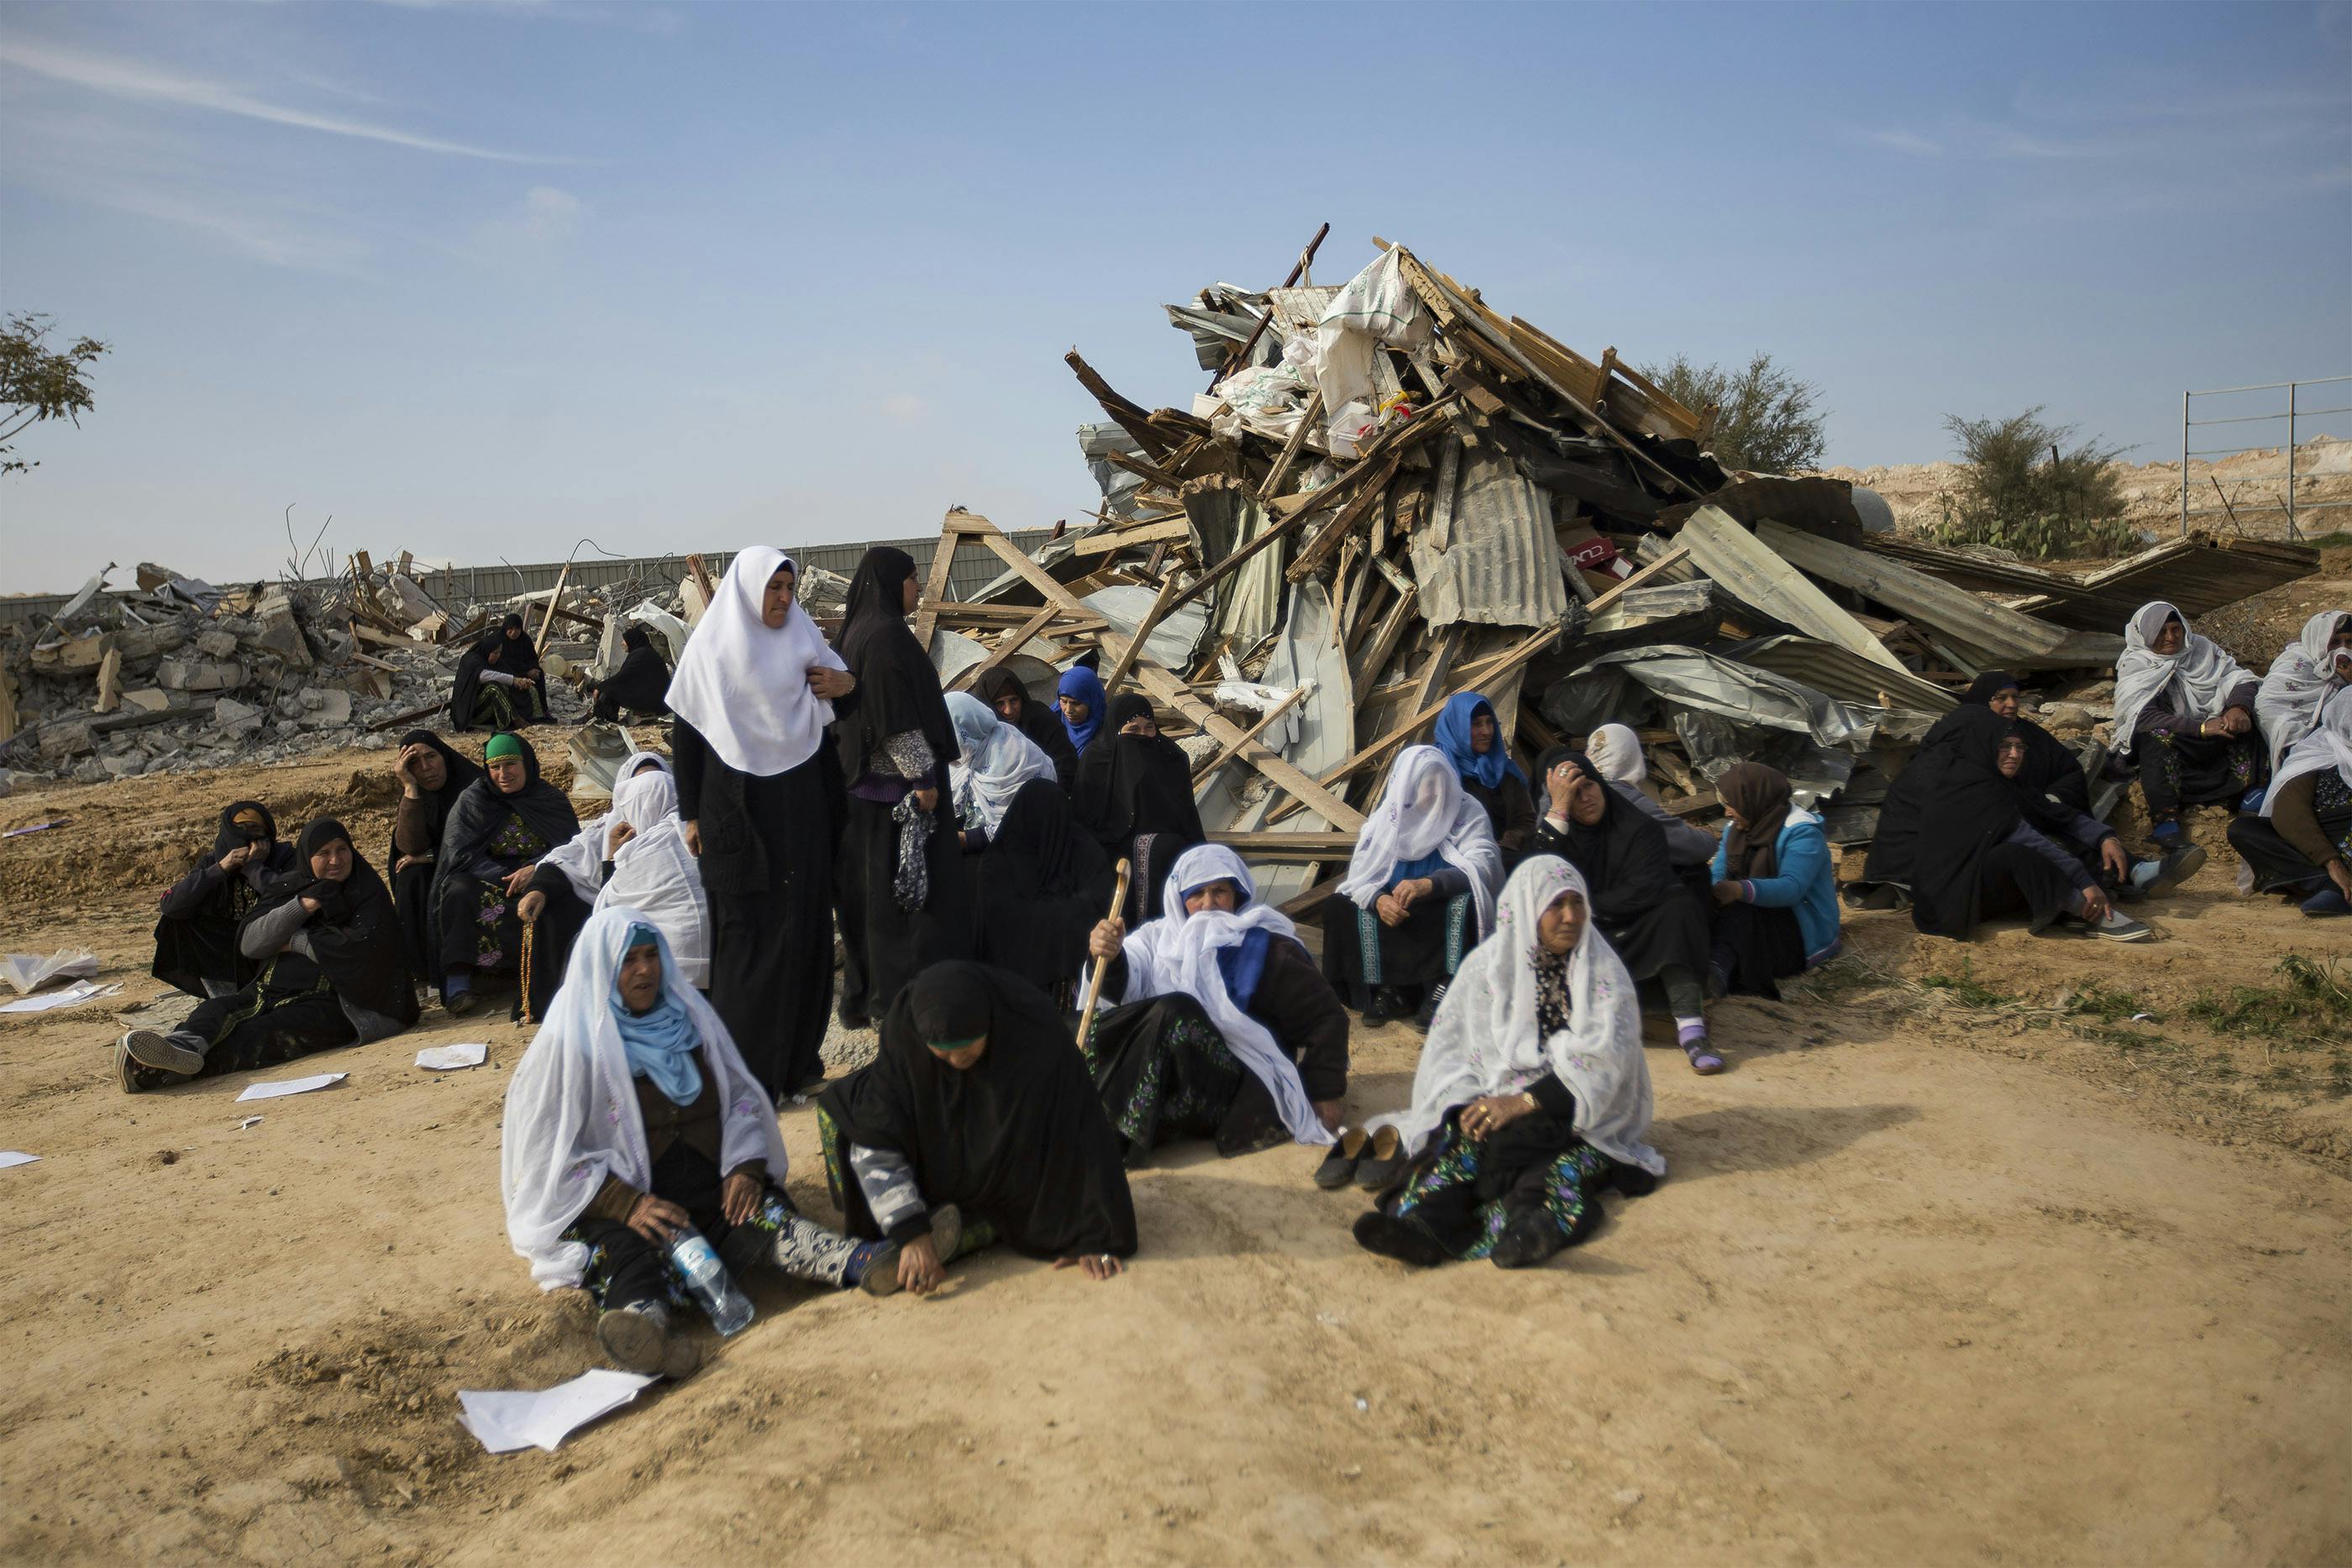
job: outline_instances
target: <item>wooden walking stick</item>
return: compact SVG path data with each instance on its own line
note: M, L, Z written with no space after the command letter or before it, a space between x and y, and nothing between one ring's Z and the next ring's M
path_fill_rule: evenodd
M1097 958L1083 1002L1080 1025L1076 1039L1077 1045L1083 1055L1088 1040L1108 961ZM1116 887L1108 919L1118 919L1128 894L1130 873L1130 862L1123 857L1116 864Z

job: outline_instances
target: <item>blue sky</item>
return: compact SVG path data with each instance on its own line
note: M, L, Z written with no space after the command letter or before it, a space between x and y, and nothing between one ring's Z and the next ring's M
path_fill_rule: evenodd
M0 309L38 309L113 343L82 428L39 426L20 444L43 466L0 481L0 592L69 587L106 560L158 559L221 580L273 570L287 556L282 509L336 546L474 561L561 559L582 535L625 552L923 535L951 503L1027 527L1093 504L1072 431L1096 413L1060 361L1074 344L1137 402L1183 404L1204 379L1158 308L1214 280L1274 283L1319 221L1332 225L1315 277L1341 282L1391 236L1588 354L1736 360L1762 348L1825 390L1832 461L1863 465L1947 456L1943 415L2009 413L2032 403L2154 458L2177 449L2180 389L2352 372L2352 6L1087 6L425 4L0 5Z

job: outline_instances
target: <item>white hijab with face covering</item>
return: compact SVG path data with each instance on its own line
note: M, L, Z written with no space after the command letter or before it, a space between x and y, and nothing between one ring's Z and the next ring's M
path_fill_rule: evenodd
M782 627L769 628L761 613L767 582L781 566L799 571L792 559L773 547L752 547L738 551L678 661L666 698L673 713L699 733L724 763L740 772L767 778L796 768L814 753L834 714L832 703L814 696L806 679L811 665L846 669L804 610L793 602Z
M1297 941L1295 925L1284 914L1257 901L1254 879L1239 856L1224 845L1198 845L1178 858L1163 884L1162 915L1129 933L1122 943L1128 971L1125 1002L1180 992L1196 999L1233 1051L1267 1090L1296 1143L1320 1145L1335 1141L1317 1115L1296 1065L1265 1026L1237 1005L1228 990L1216 955L1239 944L1254 930L1266 931L1270 939ZM1241 899L1234 912L1186 912L1185 896L1223 879L1234 883Z
M1373 909L1398 865L1436 855L1468 877L1480 935L1493 929L1496 892L1503 881L1501 854L1485 809L1464 791L1453 764L1437 747L1410 746L1398 758L1373 816L1363 828L1338 892L1363 909Z
M707 895L702 883L699 862L687 844L673 778L664 758L652 752L633 753L618 774L611 812L590 822L578 834L541 860L562 869L576 894L597 909L617 906L634 908L662 932L680 974L691 987L708 985L710 946ZM633 828L633 836L607 856L608 831L618 821ZM604 866L608 857L614 866L609 883L604 880ZM657 771L636 772L647 761L660 765Z
M1647 776L1646 760L1637 736L1628 726L1612 722L1597 728L1588 737L1585 753L1606 781L1638 787Z
M1465 957L1438 1009L1417 1066L1409 1109L1372 1120L1367 1126L1395 1125L1408 1152L1417 1152L1450 1110L1483 1096L1517 1093L1548 1073L1557 1076L1575 1099L1573 1124L1582 1140L1611 1158L1663 1176L1666 1162L1644 1141L1653 1117L1653 1095L1642 1044L1634 985L1625 967L1588 918L1568 960L1569 1026L1545 1038L1538 1025L1537 967L1539 916L1570 892L1589 896L1581 873L1559 857L1538 854L1522 862L1505 887L1494 934Z
M2336 673L2337 655L2328 646L2338 626L2352 612L2332 610L2309 617L2296 638L2281 651L2262 682L2256 702L2257 716L2271 745L2272 765L2275 771L2289 748L2317 727L2322 705L2336 692L2347 688L2347 678Z
M2173 711L2201 720L2218 716L2230 692L2251 676L2220 646L2189 628L2188 619L2168 601L2153 601L2137 611L2126 624L2126 648L2116 664L2112 745L2117 756L2128 755L2133 747L2137 720L2142 710L2160 699ZM2182 622L2185 636L2179 653L2170 655L2157 654L2150 646L2168 619L2177 616Z

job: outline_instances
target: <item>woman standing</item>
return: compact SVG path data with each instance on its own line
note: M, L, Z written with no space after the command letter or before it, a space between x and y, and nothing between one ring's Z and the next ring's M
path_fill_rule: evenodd
M2222 802L2242 810L2257 810L2269 775L2269 747L2254 717L2260 683L2215 643L2187 629L2184 617L2168 602L2154 601L2137 612L2126 627L2126 650L2117 662L2114 709L2115 750L2137 767L2156 842L2168 853L2184 840L2179 814L2184 806Z
M866 550L853 578L837 646L856 685L840 702L836 729L848 792L836 870L845 960L840 1011L845 1026L862 1029L887 1012L904 983L930 964L970 957L973 942L971 894L956 816L946 798L947 773L961 753L935 669L906 623L920 595L912 558L892 547Z
M522 951L521 922L516 906L541 856L580 831L576 816L562 792L542 780L535 751L520 736L500 732L485 746L486 778L467 788L449 815L436 862L432 890L434 957L444 1007L455 1017L479 1013L484 1004L475 988L478 975L518 973Z
M680 658L666 697L676 717L671 737L680 812L709 905L711 1005L774 1103L823 1078L821 1053L832 987L832 843L837 826L825 782L825 727L855 683L795 598L797 563L772 546L738 551Z
M1435 742L1455 767L1465 792L1484 808L1504 858L1507 873L1530 849L1537 824L1537 814L1528 778L1510 756L1493 707L1480 693L1464 691L1448 699L1435 724Z
M1075 784L1077 754L1056 707L1034 701L1024 685L1012 670L1001 668L982 678L974 688L979 697L995 712L1001 722L1015 728L1036 744L1051 760L1059 784L1066 794Z
M1633 980L1608 945L1592 931L1585 880L1567 862L1540 853L1523 862L1503 892L1495 934L1468 957L1440 1010L1420 1057L1408 1111L1373 1120L1374 1129L1396 1128L1410 1163L1353 1229L1364 1249L1420 1268L1484 1256L1501 1268L1532 1267L1588 1236L1600 1218L1599 1195L1612 1186L1631 1197L1647 1194L1665 1172L1664 1158L1645 1142L1654 1107Z
M392 894L407 951L411 976L420 984L429 984L436 971L431 941L431 892L444 829L458 798L484 775L481 768L428 729L418 728L403 735L394 770L403 794L396 807L388 860Z
M1066 1001L1086 956L1088 935L1103 915L1114 884L1112 868L1091 838L1076 826L1068 800L1055 782L1039 779L1024 785L1013 797L978 865L980 920L976 958L1020 977L1060 1001Z
M1181 747L1159 733L1148 697L1130 692L1111 702L1106 721L1081 755L1075 806L1078 821L1092 834L1109 860L1129 859L1132 876L1125 919L1139 925L1165 913L1160 906L1161 882L1179 855L1206 840L1193 792L1189 762Z

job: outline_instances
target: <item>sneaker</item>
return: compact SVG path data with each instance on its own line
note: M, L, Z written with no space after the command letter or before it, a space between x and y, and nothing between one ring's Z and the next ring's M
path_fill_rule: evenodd
M2151 840L2168 853L2181 846L2184 841L2183 830L2177 819L2168 819L2154 825L2151 831Z
M202 1052L180 1041L196 1038L189 1035L175 1035L151 1029L133 1029L121 1037L121 1048L141 1065L172 1074L192 1077L202 1071L205 1059Z
M1415 1016L1416 1025L1425 1031L1432 1027L1437 1009L1448 988L1450 981L1440 981L1429 988L1423 1002Z
M2342 916L2352 913L2352 904L2340 890L2331 885L2300 904L2301 912L2305 917L2321 918Z
M445 1011L451 1017L460 1019L470 1018L482 1011L485 1004L478 993L469 989L450 998L445 1004Z
M901 1288L898 1270L900 1245L886 1240L870 1255L858 1286L866 1294L881 1298L898 1292ZM933 1210L930 1215L930 1237L935 1256L943 1267L954 1259L962 1239L962 1222L960 1209L951 1203Z
M2172 850L2158 862L2155 874L2147 883L2143 891L2151 895L2168 893L2193 875L2205 865L2209 857L2202 846L2188 844Z
M667 1309L660 1301L649 1301L602 1312L597 1320L597 1337L601 1347L622 1370L677 1379L690 1375L699 1365L699 1349L690 1338L672 1334Z
M142 1065L130 1052L126 1040L118 1040L114 1053L114 1061L120 1085L126 1093L137 1093L158 1088L175 1081L180 1076Z
M2266 783L2250 788L2238 802L2238 810L2242 813L2259 813L2269 788Z
M2103 939L2120 942L2143 942L2154 940L2155 934L2150 927L2111 908L2107 916L2095 927L2095 935Z

